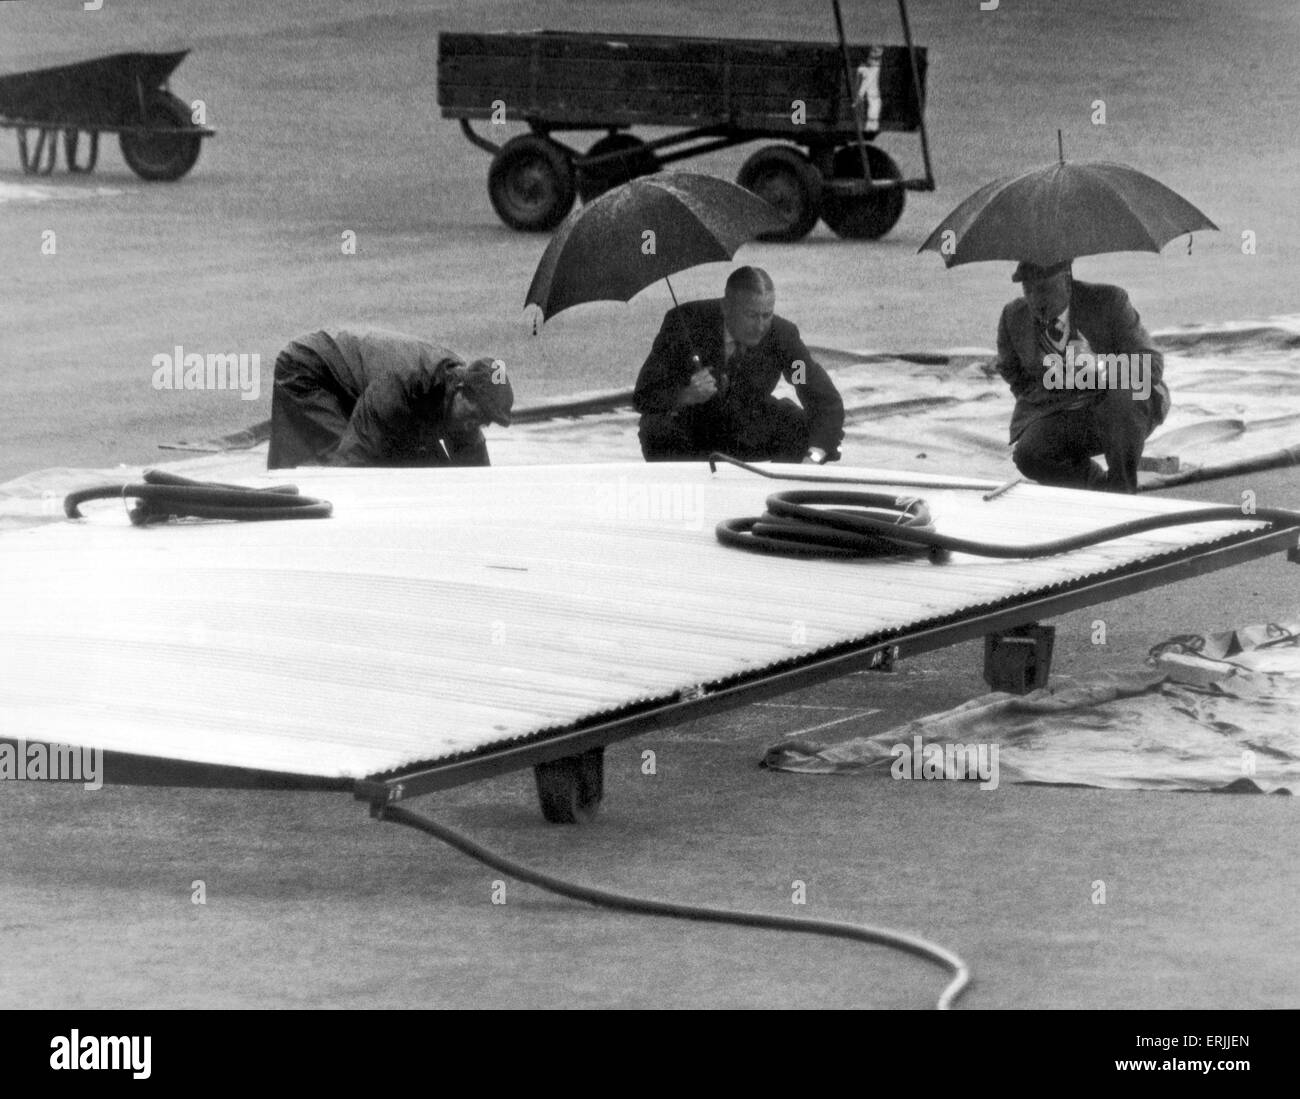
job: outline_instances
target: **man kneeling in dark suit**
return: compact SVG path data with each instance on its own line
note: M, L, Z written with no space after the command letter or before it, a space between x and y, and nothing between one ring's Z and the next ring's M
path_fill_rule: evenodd
M686 303L668 312L635 385L634 406L641 415L639 438L646 461L702 459L714 450L747 460L820 463L838 459L844 419L843 401L824 370L815 362L792 322L774 315L775 291L771 278L761 268L741 267L728 278L723 298ZM771 395L782 376L793 386L802 406Z
M1007 304L1000 318L996 367L1016 397L1010 428L1014 463L1024 476L1047 485L1129 493L1138 491L1137 471L1146 438L1166 417L1171 400L1162 379L1163 360L1124 291L1120 287L1075 281L1068 261L1044 268L1022 261L1012 277L1023 284L1024 296ZM1106 457L1106 470L1091 459L1100 454Z

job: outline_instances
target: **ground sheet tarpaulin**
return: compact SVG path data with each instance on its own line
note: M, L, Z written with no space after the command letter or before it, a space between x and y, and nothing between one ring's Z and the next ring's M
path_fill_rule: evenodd
M771 747L763 761L768 768L811 774L865 773L898 778L965 778L986 783L1028 782L1124 789L1253 792L1292 792L1300 789L1300 621L1252 626L1210 635L1181 635L1154 646L1144 667L1046 687L1023 696L995 692L874 735L829 743L792 740ZM990 775L995 758L998 775Z
M1014 402L1006 385L991 367L992 351L976 349L899 355L817 348L816 353L842 394L846 408L844 463L892 470L1008 480L1017 476L1008 441L1008 429ZM1299 314L1263 322L1162 330L1155 337L1165 354L1165 377L1173 396L1172 412L1146 443L1147 456L1178 460L1181 469L1215 466L1271 454L1300 445L1300 323ZM638 422L627 389L589 394L539 407L508 429L490 425L486 433L493 466L639 461ZM265 471L268 423L207 439L198 426L188 442L172 442L155 463L196 479L235 479ZM0 528L60 519L63 494L96 481L136 478L139 467L114 470L47 469L0 484ZM521 406L527 405L527 377L515 375ZM1147 488L1160 484L1160 474L1144 471L1139 478ZM562 413L565 407L597 409L580 415ZM783 381L777 395L794 395Z

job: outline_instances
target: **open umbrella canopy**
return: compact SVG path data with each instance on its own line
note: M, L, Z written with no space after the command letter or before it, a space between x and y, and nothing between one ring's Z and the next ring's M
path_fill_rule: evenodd
M1124 251L1159 251L1170 240L1199 229L1218 229L1201 211L1160 182L1128 166L1110 162L1061 162L989 183L968 197L941 222L919 249L940 252L947 266L990 260L1026 261L1045 267L1081 256Z
M742 244L763 232L779 230L784 223L770 205L753 193L731 182L696 173L660 173L631 180L572 213L559 227L542 256L524 303L541 307L544 320L573 305L600 300L628 301L638 292L659 279L700 264L731 259Z

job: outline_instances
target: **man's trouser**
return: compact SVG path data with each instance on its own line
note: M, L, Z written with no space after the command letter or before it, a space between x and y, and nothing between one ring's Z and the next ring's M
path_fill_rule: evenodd
M743 460L769 460L781 462L800 462L808 449L808 425L806 413L793 401L768 397L762 404L741 410L713 408L714 402L680 409L672 413L646 413L641 418L639 434L643 455L647 461L677 461L707 458L712 451L719 451Z
M329 368L314 352L301 346L280 352L275 364L272 400L271 433L267 469L325 464L346 431L355 400L339 389Z
M1127 493L1138 492L1138 466L1146 439L1153 429L1157 406L1155 394L1144 400L1134 400L1131 391L1117 388L1104 390L1095 402L1085 407L1052 413L1030 424L1018 439L1012 456L1016 466L1024 476L1045 485ZM1091 458L1104 455L1107 465L1105 470Z

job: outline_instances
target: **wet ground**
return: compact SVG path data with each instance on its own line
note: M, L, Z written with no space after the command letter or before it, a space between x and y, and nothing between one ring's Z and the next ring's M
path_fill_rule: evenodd
M0 480L46 466L153 460L157 441L220 434L266 417L270 397L153 390L153 356L174 349L260 353L265 381L278 348L297 332L345 318L440 336L469 354L498 353L510 363L521 400L627 384L667 306L666 292L572 311L533 337L520 306L543 243L497 223L483 189L488 159L436 113L433 83L436 30L545 26L829 39L829 14L798 4L452 4L118 0L91 14L74 5L3 5L0 54L100 52L179 40L196 48L173 82L186 99L203 97L218 134L184 182L143 185L109 146L91 180L54 177L26 193L13 150L0 150L0 248L5 253ZM966 1004L977 1007L1296 1007L1294 799L1156 794L816 779L759 771L761 752L780 736L844 715L896 723L982 692L975 644L919 658L888 680L856 677L724 720L689 725L610 750L605 813L588 828L543 827L526 772L427 799L430 812L521 859L597 884L701 903L873 922L928 935L967 957L977 976ZM108 789L99 793L5 783L0 808L8 840L0 857L0 1006L928 1006L944 980L936 969L887 951L606 915L510 885L506 905L491 904L493 874L412 833L374 824L346 796ZM939 192L912 196L897 230L874 246L838 241L822 226L804 244L745 248L777 278L780 310L821 343L902 350L991 344L998 308L1013 293L1008 264L949 271L915 250L946 210L989 177L1052 160L1059 126L1070 157L1125 160L1161 178L1202 207L1223 229L1166 253L1083 260L1079 275L1123 283L1152 327L1295 313L1299 81L1292 54L1300 9L1269 3L1098 3L1003 5L1000 12L913 6L917 41L931 48L930 118ZM1106 606L1113 644L1102 654L1087 642L1093 610L1058 621L1058 670L1132 661L1169 633L1219 629L1297 613L1294 567L1278 558ZM1179 492L1191 498L1300 506L1294 475L1282 471ZM850 37L899 40L890 7L849 14ZM726 269L713 266L675 280L681 297L715 294ZM912 170L920 166L915 141L891 137L887 146ZM730 175L744 154L731 152L693 165ZM640 774L644 749L658 752L659 775ZM808 905L791 905L793 881L806 882ZM339 249L346 230L358 234L355 256ZM1091 123L1097 98L1106 100L1106 125ZM208 904L190 903L201 879Z

